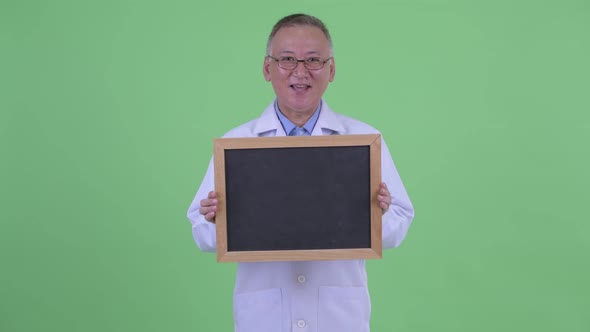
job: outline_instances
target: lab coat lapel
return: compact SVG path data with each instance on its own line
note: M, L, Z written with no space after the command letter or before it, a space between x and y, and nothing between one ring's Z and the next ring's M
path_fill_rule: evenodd
M312 132L312 135L328 135L345 134L345 129L341 121L336 113L332 111L325 101L322 100L322 106L319 118Z
M259 137L262 136L286 136L283 128L275 112L274 105L274 100L265 110L261 115L256 121L253 131L254 134ZM274 130L274 134L270 132Z
M345 128L337 114L330 109L326 102L322 100L322 106L319 118L312 132L312 136L324 135L345 134ZM257 136L287 136L276 114L273 101L265 110L258 119L257 119L252 132ZM274 134L270 132L274 130Z

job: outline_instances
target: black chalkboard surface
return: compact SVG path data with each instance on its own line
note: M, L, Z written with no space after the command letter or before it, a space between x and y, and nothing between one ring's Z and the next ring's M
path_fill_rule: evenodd
M381 257L381 212L376 199L380 178L380 135L344 135L338 136L288 137L220 139L215 140L215 174L219 205L216 219L217 227L218 261L268 261L377 258Z

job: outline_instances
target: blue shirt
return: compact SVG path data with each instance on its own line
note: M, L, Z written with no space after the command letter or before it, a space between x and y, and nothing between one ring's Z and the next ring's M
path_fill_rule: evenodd
M313 115L310 117L303 127L298 127L293 123L279 110L278 104L275 100L274 104L274 108L284 130L286 135L292 135L293 130L296 128L303 128L311 135L312 132L319 117L320 112L322 104L321 101Z

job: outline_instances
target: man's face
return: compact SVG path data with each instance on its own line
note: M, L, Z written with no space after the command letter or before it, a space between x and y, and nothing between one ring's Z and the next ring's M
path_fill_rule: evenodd
M314 70L308 70L303 63L298 63L295 69L289 70L279 67L277 62L269 58L265 58L263 69L265 79L271 82L276 95L280 110L288 117L292 116L296 117L309 116L315 111L329 83L333 81L335 73L334 59L327 61L322 69ZM300 60L312 57L318 57L325 60L331 56L328 40L319 28L311 26L294 26L280 29L275 35L271 43L270 55L276 58L289 57L294 57Z

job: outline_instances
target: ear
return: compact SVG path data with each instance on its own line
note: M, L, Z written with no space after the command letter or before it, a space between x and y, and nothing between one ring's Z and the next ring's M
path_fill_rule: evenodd
M269 82L271 81L270 68L271 63L267 57L264 58L263 67L263 73L265 80Z
M330 65L329 67L330 71L329 82L333 82L335 75L335 60L333 57L330 61Z

